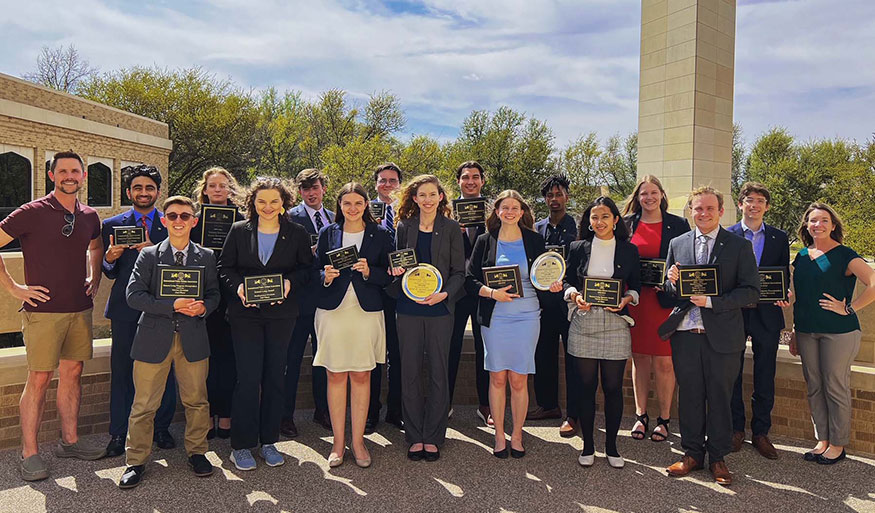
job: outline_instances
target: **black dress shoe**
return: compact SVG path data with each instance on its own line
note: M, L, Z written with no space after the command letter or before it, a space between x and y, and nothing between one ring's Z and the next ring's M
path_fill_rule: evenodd
M230 438L231 434L231 430L229 427L228 429L222 428L217 428L217 436L222 439L226 439Z
M440 457L440 452L438 448L436 451L432 452L423 450L425 454L424 459L428 462L432 462L437 461Z
M518 459L524 457L527 451L523 450L517 450L511 447L510 449L510 453L511 457Z
M280 432L281 434L290 438L294 438L298 436L298 431L293 419L284 419L281 421Z
M332 430L329 412L316 410L313 417L313 421L330 431Z
M401 414L387 414L385 420L386 422L395 426L400 430L404 430L404 425L403 420Z
M831 465L837 463L842 460L846 458L846 453L844 448L840 455L834 458L827 458L822 454L818 455L816 462L823 465Z
M213 474L214 468L204 455L200 454L191 455L188 460L189 465L192 469L195 475L199 477L205 477Z
M145 471L145 465L139 465L127 467L120 480L118 486L121 489L128 489L136 487L140 482Z
M372 417L368 417L366 421L364 432L364 434L369 435L375 432L377 426L379 422L378 418Z
M501 459L507 459L509 456L508 448L506 446L505 448L499 451L497 451L493 450L493 455L498 458Z
M216 436L216 429L214 428L210 428L212 429L209 429L206 436L207 440L211 440L215 438Z
M155 432L153 438L157 445L161 449L172 449L176 447L176 443L174 439L171 435L168 430L160 430Z
M122 435L112 436L112 437L106 448L106 457L116 457L121 455L125 453L125 436Z

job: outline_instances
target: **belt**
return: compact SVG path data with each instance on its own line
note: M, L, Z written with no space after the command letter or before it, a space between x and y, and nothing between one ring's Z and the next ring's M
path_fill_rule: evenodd
M705 329L697 328L693 328L695 329L683 330L678 330L685 332L695 334L704 334L706 333Z

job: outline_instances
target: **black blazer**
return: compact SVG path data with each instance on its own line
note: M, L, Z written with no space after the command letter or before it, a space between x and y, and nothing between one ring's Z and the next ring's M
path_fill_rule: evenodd
M320 232L317 248L315 267L320 270L320 281L310 287L316 290L318 308L332 310L338 307L342 301L351 282L357 298L363 310L371 312L383 310L382 290L393 280L388 273L388 253L393 250L392 240L387 230L383 227L373 223L366 223L363 240L359 252L359 257L367 260L370 269L369 278L365 280L362 274L349 268L341 270L339 275L328 287L324 287L324 266L330 263L326 253L331 250L342 248L342 226L334 222Z
M744 306L758 301L760 290L760 281L755 259L750 242L725 230L720 228L711 252L709 262L719 264L722 295L711 297L712 308L701 308L700 310L708 341L714 351L720 353L730 353L744 350L746 339L743 317L741 311ZM694 230L672 240L667 257L668 261L684 264L695 264L695 241L696 231ZM657 330L663 340L669 339L677 329L687 312L693 305L689 300L683 299L672 311L668 318ZM677 297L678 290L667 277L664 286L667 292Z
M443 279L442 291L447 292L448 296L445 302L450 314L454 314L455 302L464 295L465 271L465 259L462 239L464 238L457 222L442 215L437 215L434 222L431 247L431 264L439 270ZM419 215L400 221L397 226L396 237L396 249L416 248L420 224ZM396 277L386 289L388 296L398 298L401 293L401 277Z
M130 307L141 312L130 355L132 359L149 363L160 363L165 359L171 347L175 330L180 332L184 355L189 362L200 361L210 356L210 348L205 319L218 306L220 296L215 257L211 250L191 242L185 265L205 267L204 304L206 311L203 317L191 317L174 312L174 299L160 299L155 296L158 286L158 264L173 265L175 261L169 239L160 243L140 251L126 288L127 301Z
M771 303L757 303L756 308L744 308L743 313L746 326L749 332L757 335L778 332L785 327L783 309ZM789 268L790 248L787 233L770 225L764 224L765 236L763 250L760 261L760 266L768 267L772 266ZM726 230L743 238L744 234L740 222Z
M688 222L685 218L664 212L663 217L659 258L664 259L667 257L670 240L691 230ZM672 308L678 305L678 300L672 295L662 290L657 292L657 299L661 307L666 308ZM640 222L641 214L640 213L630 214L623 219L627 226L630 237L634 234ZM667 262L668 267L674 262Z
M634 290L640 294L641 287L640 278L640 266L638 248L630 242L617 239L614 254L614 271L611 277L617 279L622 279L625 286L625 291ZM592 249L592 240L582 240L572 242L567 264L567 268L565 280L566 288L573 287L581 291L587 271ZM628 306L616 313L618 315L629 315Z
M469 295L478 297L477 321L483 326L489 327L496 300L486 297L479 297L480 288L485 285L483 281L483 268L495 266L498 237L498 230L485 233L477 238L473 250L472 256L467 267L465 287ZM530 269L535 259L546 251L545 242L542 236L535 231L523 228L521 232L527 261ZM557 293L535 290L542 309L556 306ZM529 276L521 276L522 280L528 280Z
M235 222L227 237L219 259L219 278L228 296L228 316L259 317L272 319L283 318L295 318L298 314L298 296L305 287L311 285L313 270L313 257L308 234L302 226L289 220L285 216L280 216L280 229L274 250L266 266L262 264L258 254L257 219ZM280 273L292 283L289 295L282 303L272 305L263 304L256 308L244 307L237 294L237 290L245 276Z

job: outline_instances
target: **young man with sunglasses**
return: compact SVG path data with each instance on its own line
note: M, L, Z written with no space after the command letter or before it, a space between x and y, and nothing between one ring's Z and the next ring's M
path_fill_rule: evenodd
M50 194L26 204L16 210L0 223L0 247L4 247L14 239L20 240L25 270L25 284L20 284L13 280L0 257L0 285L13 296L22 301L22 328L26 349L28 368L27 381L19 403L22 443L19 469L22 480L33 481L49 478L48 466L38 453L38 433L44 411L47 391L55 370L60 369L56 403L61 426L61 438L54 450L55 457L73 457L85 460L95 460L104 457L105 449L85 445L77 436L79 407L81 396L80 378L84 361L92 358L92 307L101 277L103 246L100 235L100 218L94 209L79 203L77 196L87 176L81 157L71 151L57 153L51 162L49 176L56 186Z
M111 322L112 341L111 364L110 418L109 431L111 438L106 450L108 458L124 454L128 422L134 397L133 364L131 349L141 312L129 307L126 300L126 287L138 256L142 249L161 242L167 238L167 230L161 222L163 214L154 207L159 195L162 178L156 167L145 165L123 167L122 175L126 193L133 206L130 210L107 219L103 221L102 236L106 251L102 267L106 277L114 280L104 314ZM160 406L155 417L155 441L160 449L173 449L176 444L168 429L176 409L176 383L171 370ZM113 238L115 227L144 227L144 242L133 245L123 244Z

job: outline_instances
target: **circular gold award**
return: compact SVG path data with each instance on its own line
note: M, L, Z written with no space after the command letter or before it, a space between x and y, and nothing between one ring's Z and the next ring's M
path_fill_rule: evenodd
M402 278L402 290L407 297L414 301L422 301L429 296L441 290L442 284L442 278L441 274L437 268L429 264L421 263L407 270Z

